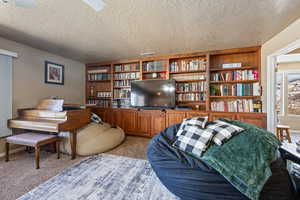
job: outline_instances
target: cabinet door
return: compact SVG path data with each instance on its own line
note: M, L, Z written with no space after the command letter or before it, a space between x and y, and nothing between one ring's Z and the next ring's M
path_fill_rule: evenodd
M252 113L246 114L242 113L244 114L237 114L237 120L239 120L246 123L252 124L265 129L267 128L266 117L266 115L264 114L260 114Z
M150 136L151 134L151 121L152 119L151 112L143 111L137 111L137 126L136 135L145 136Z
M186 118L186 114L184 113L168 113L167 116L167 125L168 127L175 124L180 123Z
M135 111L126 110L122 111L122 121L123 127L122 127L126 133L136 133L137 127L137 118L136 113L137 115L136 111Z
M222 118L227 119L234 120L236 119L235 114L236 113L211 113L210 118L211 121L218 120L216 119Z
M122 112L119 110L117 110L113 109L106 113L108 121L111 121L107 123L110 123L112 125L118 126L122 128L123 128L122 119Z
M151 131L151 136L153 136L157 134L166 128L166 116L165 112L156 112L152 114Z

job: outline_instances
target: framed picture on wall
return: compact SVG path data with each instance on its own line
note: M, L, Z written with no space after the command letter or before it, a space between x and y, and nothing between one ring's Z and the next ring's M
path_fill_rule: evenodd
M55 84L64 85L64 65L59 64L48 61L45 61L45 83L51 84Z

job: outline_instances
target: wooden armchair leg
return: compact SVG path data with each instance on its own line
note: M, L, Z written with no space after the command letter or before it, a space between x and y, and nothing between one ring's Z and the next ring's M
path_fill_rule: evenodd
M5 153L6 151L5 156L5 161L8 162L9 160L9 144L7 141L5 144L5 149L6 149Z
M40 148L41 147L37 146L35 148L35 157L36 169L39 169L40 168L39 164L40 156Z
M56 141L56 147L57 155L57 159L60 159L60 141L58 141L60 140Z

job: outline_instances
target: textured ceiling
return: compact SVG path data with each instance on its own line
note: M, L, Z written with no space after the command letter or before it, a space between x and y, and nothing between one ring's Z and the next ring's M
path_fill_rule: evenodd
M96 12L80 0L37 0L38 4L36 8L27 9L23 8L17 8L12 5L6 5L0 4L0 36L23 43L64 56L84 62L105 61L126 58L138 58L141 52L154 51L158 55L187 52L201 51L239 47L245 46L260 45L282 30L295 20L300 17L300 0L294 0L105 0L107 6L100 12Z

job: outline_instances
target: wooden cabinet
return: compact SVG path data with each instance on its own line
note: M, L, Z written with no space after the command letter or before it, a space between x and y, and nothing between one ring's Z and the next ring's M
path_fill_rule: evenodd
M161 131L165 129L166 127L166 113L161 111L154 111L156 112L152 112L151 127L151 136L153 136L157 134Z
M146 136L150 136L151 132L151 128L152 124L151 125L152 119L152 114L150 112L144 111L138 111L137 114L137 134L140 135Z
M267 128L266 117L266 115L264 114L259 113L255 114L241 113L242 114L237 114L237 120L247 123L255 125L265 129Z
M234 113L210 113L210 121L213 121L218 119L221 118L233 120L237 119L236 118L236 114Z
M175 124L180 123L186 118L186 113L184 112L180 112L172 111L171 113L167 113L166 119L167 127L168 127Z
M128 109L121 111L122 123L122 127L126 133L136 133L137 131L137 112L134 110L126 110Z
M252 124L266 129L266 113L237 113L215 112L205 112L190 110L168 110L164 111L158 110L146 110L107 108L93 108L92 111L99 115L105 122L121 127L127 134L140 136L151 137L168 127L175 124L180 123L186 118L189 118L203 116L209 116L209 120L212 121L221 118L236 120Z
M186 118L203 117L208 116L210 115L208 113L200 112L189 112L187 113L186 114Z

